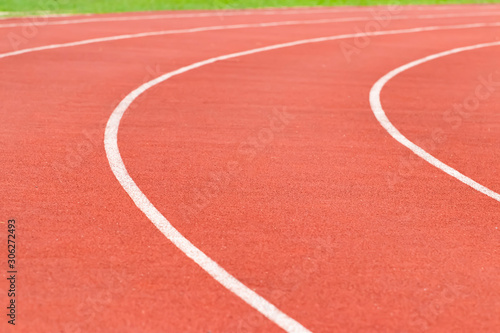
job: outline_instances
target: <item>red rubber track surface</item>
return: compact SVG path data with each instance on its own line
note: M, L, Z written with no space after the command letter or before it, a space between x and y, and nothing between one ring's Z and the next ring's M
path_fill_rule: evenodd
M370 37L369 44L347 60L341 50L342 41L355 45L352 39L296 46L218 62L172 78L144 93L123 116L118 142L125 165L140 189L183 235L235 277L313 332L495 332L500 330L500 204L417 157L391 137L374 118L368 97L372 85L388 71L417 59L457 47L499 40L500 26ZM129 198L112 173L103 146L105 123L120 100L139 85L164 73L212 57L290 41L363 31L367 21L227 30L138 38L37 52L0 59L0 129L2 222L14 216L18 222L18 317L15 329L0 321L0 332L280 332L280 328L219 284L167 240ZM411 140L428 142L437 128L447 137L427 149L434 156L496 192L500 191L500 115L500 47L492 47L444 57L413 68L392 79L382 91L382 104L393 124ZM252 15L44 26L19 49L121 34L207 26L371 15L368 9L347 12L277 16ZM426 26L497 22L498 16L395 20L383 29L392 30ZM463 103L484 76L497 80L493 93L473 112L461 116L447 112L455 103ZM458 6L444 10L433 7L417 11L409 7L400 12L409 15L493 11L479 6ZM20 28L0 28L0 52L13 51L8 33L23 34ZM281 116L283 127L269 135L270 123L277 111ZM229 161L237 161L241 169L231 177L223 176ZM1 299L6 304L6 272L2 268ZM2 231L0 242L6 244L6 233ZM257 148L246 142L261 140ZM210 188L212 195L199 196Z

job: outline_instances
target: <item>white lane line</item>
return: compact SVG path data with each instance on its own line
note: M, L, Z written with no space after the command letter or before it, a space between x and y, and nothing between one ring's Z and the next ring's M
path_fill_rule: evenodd
M118 18L128 17L132 20L140 20L142 16L144 19L167 18L185 18L208 17L234 16L263 15L292 15L305 13L306 14L315 14L363 12L382 10L389 8L392 5L380 6L374 6L364 7L360 6L356 7L348 6L330 7L326 6L306 7L293 7L289 8L271 7L263 8L255 10L246 9L238 10L213 10L206 12L175 13L163 14L141 15L119 16L111 17L104 14L81 13L69 14L57 14L39 15L23 16L23 13L17 12L0 12L0 16L4 13L4 15L20 15L12 17L1 17L0 20L13 19L17 20L22 19L31 19L35 20L58 17L67 17L94 16L90 22L101 22L113 21ZM404 5L397 7L410 11L435 11L460 9L483 10L500 9L499 5L477 5L435 5L413 6ZM72 24L71 22L83 19L75 19L65 24ZM84 22L73 22L76 23L86 23ZM51 21L55 23L59 21ZM396 4L391 7L396 7Z
M320 9L316 10L312 9L308 9L304 10L287 10L251 11L236 11L226 12L222 11L216 12L192 13L176 14L164 14L142 15L107 17L98 17L79 19L41 22L39 25L61 25L85 23L100 22L130 21L145 20L167 19L188 18L217 17L244 16L254 15L256 16L281 15L314 14L342 13L352 11L340 11L336 9ZM0 25L0 28L37 25L37 22L25 22L21 23L16 23ZM366 12L367 10L358 9L353 11Z
M38 15L14 17L10 17L10 19L21 19L47 17L52 17L61 16L66 17L93 16L92 21L78 22L74 23L100 22L128 20L132 20L170 18L174 19L181 18L217 17L244 16L253 15L257 16L262 15L282 15L311 14L343 13L358 12L366 12L377 7L306 7L276 8L270 7L256 10L245 9L239 10L212 10L204 12L184 12L181 10L176 13L154 14L145 14L148 12L143 12L143 15L105 16L107 14L65 14L43 15ZM81 20L79 19L71 20L71 22Z
M224 10L211 10L203 12L191 12L183 13L179 10L177 13L142 15L116 16L115 17L103 16L106 14L55 14L43 15L43 12L39 15L23 16L23 12L0 12L0 15L4 14L19 15L21 17L10 17L14 19L39 18L41 16L49 18L53 17L92 16L97 16L92 20L97 19L97 21L91 21L91 22L128 19L136 20L152 18L187 18L210 17L232 16L265 15L281 15L310 14L337 13L364 12L383 9L390 6L353 7L349 6L330 7L326 6L319 6L315 7L270 7L258 9ZM428 10L432 11L437 10L462 9L465 7L453 6L415 6L409 7L407 6L402 8L421 11ZM484 9L488 9L487 6L476 6L476 8ZM500 8L499 6L490 6L496 8Z
M496 46L500 45L500 42L492 42L463 47L461 47L431 55L414 61L393 70L382 77L374 84L370 92L370 102L372 110L375 116L384 129L396 140L420 157L429 163L462 182L480 192L500 202L500 194L495 192L480 184L439 160L409 140L391 123L382 107L380 96L381 91L387 82L399 74L411 68L432 60L461 52L473 50L486 47Z
M7 28L27 26L69 25L70 24L76 24L102 22L135 21L142 20L152 20L172 18L177 18L231 16L267 15L284 15L307 14L317 14L338 13L338 11L325 9L323 10L307 10L285 11L261 11L223 12L216 14L211 12L203 13L177 14L164 14L133 16L109 17L100 17L77 19L54 21L48 21L42 16L34 18L32 21L19 23L12 23L0 24L0 28ZM470 13L451 13L439 15L440 14L431 14L414 16L402 15L394 15L390 17L395 19L395 17L412 19L417 18L430 18L453 17L480 16L490 16L499 15L500 12L482 12L476 13L472 12ZM375 19L371 15L370 17L358 18L356 19ZM500 7L495 8L500 10ZM337 18L340 19L347 19L345 18ZM360 12L366 12L366 10Z
M320 13L337 13L364 12L382 10L392 7L396 7L410 11L434 11L462 9L478 10L499 9L499 5L474 4L438 5L424 5L420 6L410 5L400 5L395 4L391 5L363 6L315 6L271 7L267 7L255 9L236 9L232 10L228 9L210 10L203 12L186 12L186 10L180 10L175 13L172 11L168 14L164 14L142 15L147 16L168 15L168 18L182 18L211 17L247 15L292 15L304 13L311 14ZM10 17L10 19L17 19L38 18L42 16L50 18L55 17L97 16L96 18L104 19L113 18L104 16L110 14L82 13L70 13L52 14L44 15L42 11L39 15L23 16L23 12L3 12L13 15L20 15L15 17ZM141 15L130 15L133 17L140 17ZM142 12L136 12L136 14L140 14Z
M140 86L125 97L111 115L106 126L104 142L107 157L112 171L119 182L137 206L169 240L204 270L225 287L287 332L309 332L307 329L249 288L243 284L200 250L188 240L177 230L173 227L166 217L161 214L140 189L130 176L122 159L118 145L118 132L121 120L125 112L136 99L147 90L175 76L216 62L267 51L301 45L356 37L359 34L350 34L309 39L273 45L216 57L195 63L165 74ZM418 28L388 31L373 33L369 35L386 35L440 30L444 27L424 27ZM499 22L495 24L476 24L462 25L461 28L469 27L470 28L482 26L499 26ZM458 29L456 27L447 29Z
M149 32L133 34L129 34L114 36L89 39L80 41L49 45L19 50L0 54L0 59L13 56L40 51L62 48L78 46L103 42L115 41L120 40L138 38L157 36L175 34L181 34L213 31L234 29L255 28L270 27L294 25L320 24L342 22L337 19L320 19L322 20L296 21L288 21L248 24L223 25L183 29L169 30Z
M189 32L195 32L215 30L241 28L264 27L284 25L307 24L335 23L337 22L360 21L370 19L370 17L350 17L348 18L320 19L314 20L305 20L283 21L276 22L258 23L241 24L227 25L193 28L170 30L174 33ZM1 28L9 27L9 25L0 25L0 29Z
M132 18L131 20L149 19L164 18L173 18L171 19L184 18L213 17L260 15L293 15L304 12L307 14L337 13L362 12L367 12L369 8L345 8L348 10L338 10L341 8L316 7L318 8L305 7L301 9L301 7L295 7L292 9L287 9L271 8L259 10L247 10L233 11L215 10L204 12L191 12L183 13L183 9L176 13L154 14L145 14L148 12L143 12L143 15L108 16L110 14L64 14L42 15L21 16L22 12L18 17L1 18L2 20L9 19L15 20L26 19L33 19L59 17L66 17L70 18L75 17L86 16L93 20L92 22L101 22L113 21L117 19L122 20L125 18ZM82 19L67 20L70 21L78 21ZM14 13L4 12L5 14L18 14ZM55 23L60 21L51 21ZM141 14L139 12L134 14Z
M350 18L324 19L317 20L285 21L249 24L224 25L182 29L158 31L133 34L127 34L115 36L96 38L73 42L54 44L8 52L0 54L0 59L13 56L40 51L62 48L78 46L104 42L114 41L127 39L148 37L175 34L179 34L225 30L234 29L257 28L296 25L304 25L323 24L343 22L354 21L363 21L368 18L356 17ZM442 26L435 26L434 28L453 29L470 28L486 26L494 26L495 24L491 25L478 23L476 24ZM361 33L346 35L342 36L367 36L376 35L382 32L375 33ZM406 19L409 17L403 16L399 16L392 19ZM478 14L464 14L464 16L475 16ZM434 29L431 26L423 29ZM450 17L446 13L444 17ZM438 15L432 17L443 17ZM424 18L429 18L427 14Z

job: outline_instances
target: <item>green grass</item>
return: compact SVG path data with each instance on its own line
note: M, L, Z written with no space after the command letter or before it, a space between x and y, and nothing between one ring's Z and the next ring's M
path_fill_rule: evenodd
M201 9L229 9L275 7L318 6L359 6L393 4L448 4L471 3L498 3L500 0L265 0L237 0L233 1L225 0L216 0L212 1L202 0L180 0L176 1L160 0L0 0L0 11L33 13L45 11L56 13L102 13L136 11L164 10Z

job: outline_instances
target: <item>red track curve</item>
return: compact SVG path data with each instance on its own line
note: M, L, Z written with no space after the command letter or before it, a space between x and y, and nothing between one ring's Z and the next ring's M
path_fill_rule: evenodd
M499 324L498 205L425 163L411 162L411 173L400 171L401 160L413 158L379 126L370 111L367 92L377 79L394 68L427 55L460 46L497 40L500 29L491 27L372 37L369 45L347 63L340 50L340 41L299 46L218 63L178 76L147 92L124 117L118 142L131 177L154 204L190 240L248 286L314 332L351 331L395 332L400 331L495 331ZM306 38L354 32L365 24L355 23L206 32L198 34L152 37L40 52L2 59L1 120L4 125L1 135L4 163L2 202L6 203L6 214L20 220L20 261L19 332L66 332L199 332L272 331L279 329L210 278L166 240L133 205L110 172L102 145L103 125L119 99L146 80L191 63L222 54ZM382 101L394 123L404 130L413 109L424 109L423 115L407 129L418 136L437 125L446 106L461 101L480 76L497 70L498 50L490 49L457 56L417 68L389 83ZM478 111L479 120L468 118L435 153L448 154L454 163L497 189L494 168L498 165L494 149L486 149L498 139L498 95L493 94ZM209 204L186 221L185 207L210 183L210 172L224 170L227 162L241 157L242 170L214 195ZM294 115L253 159L237 146L269 128L273 108ZM425 26L496 21L484 17L427 20ZM391 21L391 30L425 25L420 21ZM65 37L72 28L55 29L44 45ZM462 151L477 154L478 158L467 158ZM148 74L147 66L159 70Z

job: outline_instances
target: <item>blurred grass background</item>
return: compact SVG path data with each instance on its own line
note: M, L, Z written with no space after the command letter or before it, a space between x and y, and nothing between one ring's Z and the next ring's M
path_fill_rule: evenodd
M365 6L369 5L406 4L452 4L475 3L499 3L500 0L265 0L215 0L211 1L203 0L179 0L175 1L161 0L0 0L0 11L11 12L22 12L33 13L49 11L55 13L101 13L135 11L164 10L207 9L236 9L247 8L280 7L315 6Z

